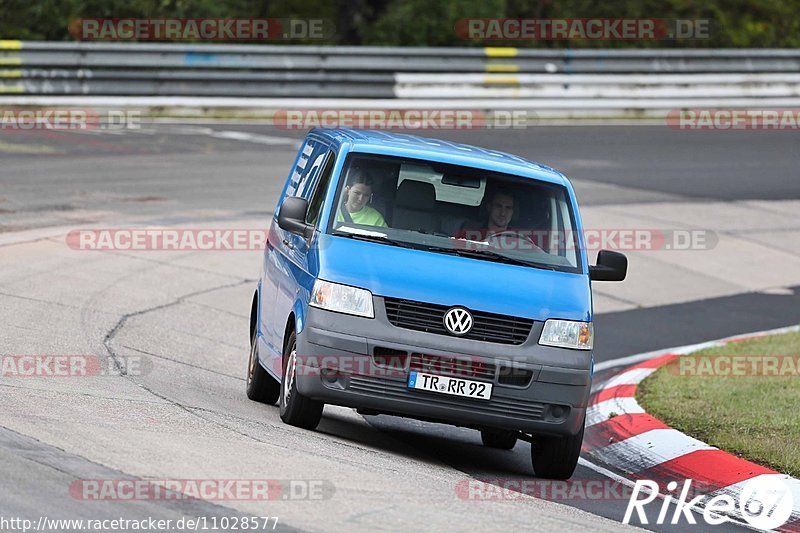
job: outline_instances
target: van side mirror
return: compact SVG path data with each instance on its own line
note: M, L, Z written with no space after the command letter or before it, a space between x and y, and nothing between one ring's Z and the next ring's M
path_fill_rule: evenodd
M308 239L313 236L314 226L305 222L308 209L308 200L298 197L286 197L281 205L278 217L278 224L280 228Z
M625 279L627 271L627 259L625 255L618 252L606 250L602 250L598 252L597 261L597 266L589 266L589 271L590 279L596 281L621 281Z

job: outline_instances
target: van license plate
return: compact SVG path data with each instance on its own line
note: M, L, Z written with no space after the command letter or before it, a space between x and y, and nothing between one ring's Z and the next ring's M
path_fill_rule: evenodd
M492 384L483 382L452 377L427 374L415 371L411 371L409 376L408 387L412 389L423 390L458 396L487 400L491 399Z

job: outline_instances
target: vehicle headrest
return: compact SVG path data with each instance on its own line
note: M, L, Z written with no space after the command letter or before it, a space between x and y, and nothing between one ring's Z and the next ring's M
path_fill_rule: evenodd
M434 184L411 180L404 180L399 187L396 198L395 207L401 207L412 208L421 210L434 209L436 198Z
M545 230L550 229L550 210L548 197L543 195L538 195L527 199L527 202L520 214L518 224L526 228L537 230Z

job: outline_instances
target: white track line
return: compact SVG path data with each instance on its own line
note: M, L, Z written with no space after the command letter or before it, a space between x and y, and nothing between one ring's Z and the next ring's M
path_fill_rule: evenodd
M762 336L800 331L800 325L792 326L757 332L732 336L717 340L648 352L603 362L595 365L595 372L598 372L622 366L628 366L670 353L682 355L710 347L719 346L731 341L748 337Z
M711 450L715 448L673 429L655 429L629 437L623 440L592 451L592 457L597 458L608 464L625 464L625 470L631 472L639 472L699 450ZM641 451L646 450L646 454Z
M619 469L632 473L641 471L699 450L711 450L718 449L671 428L651 430L591 451L589 455L608 465L622 465ZM734 341L771 335L800 331L799 325L732 336L713 341L649 352L602 363L595 367L600 371L626 365L632 365L668 354L685 355L710 347L721 346ZM762 477L780 479L793 494L794 509L787 523L791 523L800 519L800 480L781 474L764 474L722 488L707 495L692 509L701 511L707 502L716 496L726 494L732 496L737 502L747 484L754 479ZM645 413L634 397L620 397L606 400L590 406L587 410L587 427L609 419L613 415ZM657 369L635 368L614 376L600 388L598 392L620 385L637 385ZM631 487L634 483L581 457L581 464L613 479L622 480ZM755 529L744 521L739 508L731 512L726 512L725 516L735 522L751 529ZM671 496L663 495L661 499Z
M580 456L578 463L582 466L594 471L599 474L631 488L635 486L635 482L611 471L588 460ZM733 519L738 525L751 530L760 531L744 521ZM673 496L659 493L658 499L663 500L667 498L674 502ZM700 505L691 506L692 511L696 513L702 513L703 509ZM649 491L645 488L641 492L649 495Z
M592 405L587 408L586 421L585 426L590 427L596 424L603 422L616 415L628 414L645 413L644 409L639 405L633 397L621 397L619 398L614 398Z

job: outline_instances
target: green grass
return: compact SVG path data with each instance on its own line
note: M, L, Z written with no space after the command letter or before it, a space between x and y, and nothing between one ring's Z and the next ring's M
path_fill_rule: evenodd
M651 414L674 428L712 445L773 469L796 477L800 475L800 376L751 376L741 377L679 375L678 363L674 362L660 369L641 383L637 390L637 401ZM789 333L738 342L697 352L692 356L717 355L778 355L800 357L800 333Z

